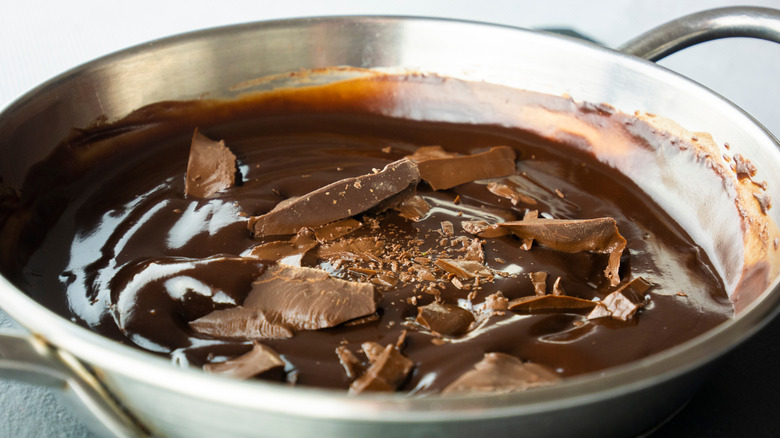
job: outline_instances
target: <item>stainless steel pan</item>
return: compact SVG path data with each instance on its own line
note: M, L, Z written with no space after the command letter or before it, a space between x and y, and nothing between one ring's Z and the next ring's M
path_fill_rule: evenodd
M691 44L727 36L751 36L780 41L780 12L757 8L730 8L689 16L645 34L616 51L555 35L499 26L446 20L386 17L314 18L255 23L197 32L157 41L110 55L65 73L28 93L0 114L0 176L6 185L20 185L29 167L46 155L74 127L86 126L102 114L114 120L144 105L163 100L196 98L206 93L220 97L233 85L251 79L295 70L336 66L423 71L558 95L567 94L581 101L606 102L623 111L641 110L661 115L693 130L707 132L754 161L775 199L780 199L780 154L777 141L738 107L695 83L641 58L657 60ZM408 398L397 394L356 397L324 390L292 388L261 382L239 382L172 366L168 361L118 344L78 326L42 307L0 276L0 306L34 334L0 334L0 377L20 379L64 389L67 396L76 397L95 430L105 435L226 436L444 436L537 435L622 436L645 432L673 413L705 378L707 365L760 328L778 309L780 294L775 277L760 297L731 321L679 347L600 375L572 379L558 386L514 394L455 397ZM769 212L780 224L780 208Z

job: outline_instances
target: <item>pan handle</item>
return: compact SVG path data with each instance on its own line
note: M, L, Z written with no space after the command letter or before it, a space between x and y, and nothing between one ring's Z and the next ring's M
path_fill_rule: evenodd
M699 43L722 38L737 37L749 37L763 39L780 43L780 10L757 7L729 7L709 10L692 14L676 19L651 30L635 38L618 48L619 51L653 61L657 61L680 50Z
M72 407L86 411L79 413L91 429L102 436L133 437L149 436L148 432L125 412L94 376L80 361L63 351L55 348L36 336L22 333L16 334L0 333L0 379L7 378L45 386L62 391L64 395L77 399L80 403L71 403Z

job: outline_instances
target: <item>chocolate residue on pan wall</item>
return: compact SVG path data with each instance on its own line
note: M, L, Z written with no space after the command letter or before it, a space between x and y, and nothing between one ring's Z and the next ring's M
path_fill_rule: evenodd
M695 242L658 204L615 167L631 175L649 163L677 158L683 149L670 146L670 135L656 135L646 120L614 111L593 111L568 99L433 77L372 75L329 85L277 90L232 101L169 102L148 106L115 123L84 130L32 169L10 215L3 214L6 233L21 244L14 259L3 259L4 273L31 296L60 314L113 339L171 357L178 364L197 366L248 360L258 341L279 357L259 378L347 390L360 377L406 393L441 392L497 352L566 377L603 370L675 346L729 319L734 311L728 295L736 281L716 275L725 259L747 264L745 253L728 247L718 254ZM259 217L335 182L367 175L433 144L450 154L477 155L503 145L515 151L515 175L464 183L440 191L420 181L413 211L394 204L398 209L350 214L360 224L348 226L329 241L285 229L286 236L252 236L247 227L248 217ZM376 307L354 313L355 320L305 326L274 316L248 316L259 332L275 334L263 340L223 338L197 332L189 324L242 306L253 289L252 283L278 262L319 269L336 278L377 288ZM514 312L509 305L537 295L542 285L528 274L542 271L556 281L552 300L601 301L620 287L603 274L610 255L592 251L565 252L533 242L525 249L521 238L505 233L474 235L470 230L525 217L532 210L542 219L613 218L627 243L619 264L620 285L639 277L652 286L630 319L588 318L588 312L555 305L543 312ZM235 156L240 181L203 199L186 196L184 188L190 142L195 127L210 138L221 139ZM721 177L717 172L695 170L690 176L707 185ZM724 225L740 229L740 214L732 211L719 218ZM267 251L280 260L261 260L250 255L259 244ZM496 109L459 104L471 101L498 102ZM124 284L151 279L129 295ZM266 317L280 330L263 331ZM686 170L703 167L691 159ZM730 192L723 197L733 204L736 196Z

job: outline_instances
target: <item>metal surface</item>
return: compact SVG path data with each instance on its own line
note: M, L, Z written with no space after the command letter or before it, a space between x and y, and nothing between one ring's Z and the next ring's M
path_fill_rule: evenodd
M763 39L780 43L780 11L774 9L754 7L730 7L706 11L689 15L673 21L639 36L620 47L620 51L653 61L657 61L671 54L690 46L704 42L722 38L739 37L747 37Z
M196 98L207 92L220 96L230 85L250 79L305 68L345 65L367 68L406 68L556 94L568 94L579 100L609 103L624 111L642 110L663 115L692 130L711 132L719 143L732 143L732 151L751 157L759 169L759 178L769 180L772 197L778 198L780 156L774 139L737 107L688 80L645 61L581 42L517 29L453 21L381 18L331 18L269 22L206 31L155 42L106 57L60 76L15 102L0 117L0 156L15 158L0 160L0 173L6 183L20 184L28 168L50 151L73 126L85 126L101 114L116 119L143 105L162 100ZM576 433L580 436L626 435L647 430L674 412L704 377L700 368L754 332L775 312L780 293L773 288L738 318L684 345L630 365L611 370L600 377L575 378L558 386L519 394L409 399L398 395L379 395L355 398L328 391L287 387L259 382L239 382L171 366L167 361L113 342L77 326L43 308L0 277L0 301L7 312L52 345L64 349L89 365L103 385L154 434L175 436L222 435L310 436L315 430L318 436L461 436L503 433L520 430L529 435ZM603 413L618 409L625 415L604 422ZM94 399L112 403L114 399L103 394ZM65 363L59 358L49 364L56 369ZM40 128L43 119L50 122L45 130ZM771 211L777 223L777 209Z

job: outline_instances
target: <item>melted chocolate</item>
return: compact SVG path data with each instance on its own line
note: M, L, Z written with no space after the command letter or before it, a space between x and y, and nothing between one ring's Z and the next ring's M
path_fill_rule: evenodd
M698 246L630 181L582 150L584 146L571 134L556 143L512 126L425 120L440 95L470 97L474 86L443 79L383 76L272 92L231 101L168 102L144 108L120 121L81 131L32 171L15 208L17 218L29 218L20 232L18 258L4 263L16 284L46 306L103 335L174 358L177 363L199 367L234 360L228 368L253 358L256 339L286 363L283 373L263 373L257 377L358 392L377 388L422 393L467 388L506 390L535 386L637 360L697 336L732 316L732 307L721 282ZM415 176L409 173L387 193L322 221L314 210L295 215L306 221L260 233L253 239L248 218L267 218L271 211L293 212L296 199L343 180L360 192L365 177L431 144L442 145L438 159L483 154L500 145L514 154L513 176L491 171L478 176L502 179L461 183L443 191L417 184L418 200L382 212L364 211L414 184ZM604 275L612 250L560 251L544 243L523 250L523 240L490 226L528 216L530 209L538 210L539 221L613 218L626 243L616 275L624 283L640 276L651 286L649 301L629 319L589 318L580 308L552 303L550 311L522 314L507 308L543 293L543 280L528 274L542 271L559 281L558 293L539 297L545 301L576 299L578 304L602 301L618 288ZM209 138L221 138L236 157L240 181L201 200L184 195L190 139L196 126ZM357 303L334 313L331 296L294 303L277 292L264 297L260 283L279 276L277 260L319 269L333 278L361 284ZM617 112L601 112L560 98L517 92L510 98L604 129L637 128L642 122ZM359 222L339 231L276 237L267 234L296 234L301 225L314 227L351 215ZM635 146L644 149L652 138L642 137ZM456 307L476 317L451 315ZM228 325L219 313L236 314ZM488 370L489 374L466 374L475 370ZM242 329L255 335L234 335Z

